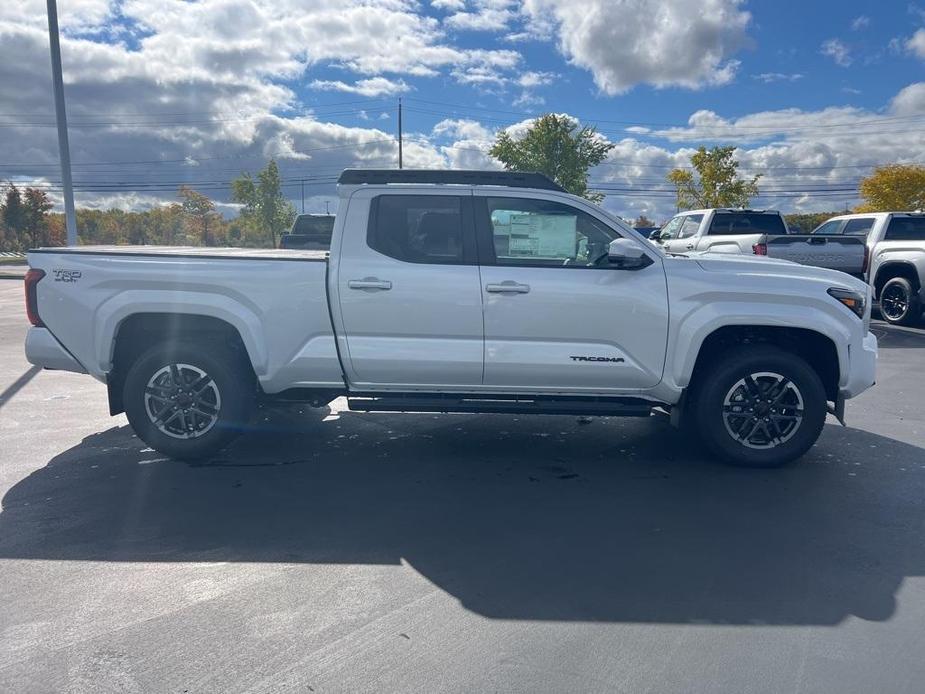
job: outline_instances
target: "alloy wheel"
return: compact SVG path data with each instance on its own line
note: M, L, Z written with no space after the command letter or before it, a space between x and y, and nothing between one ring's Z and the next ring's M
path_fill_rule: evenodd
M201 368L186 363L176 363L164 366L154 373L147 383L144 396L145 410L152 424L162 433L173 438L184 439L198 438L212 429L217 422L221 405L221 396L216 382Z
M741 445L756 449L768 449L781 445L793 437L802 424L804 411L803 397L798 387L783 375L772 372L755 372L737 381L728 391L723 403L723 421L728 434Z

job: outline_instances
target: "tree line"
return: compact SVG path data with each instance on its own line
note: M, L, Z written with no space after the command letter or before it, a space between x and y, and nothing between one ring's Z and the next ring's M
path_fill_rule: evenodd
M283 197L278 166L273 159L255 177L246 172L231 182L232 200L238 207L238 214L230 219L223 217L209 197L189 186L179 186L176 202L140 211L77 209L76 215L79 244L133 244L213 246L275 247L280 235L289 229L296 215L294 207ZM34 247L64 245L66 238L64 214L51 212L53 205L45 190L37 187L21 187L9 182L0 199L0 251L23 251Z

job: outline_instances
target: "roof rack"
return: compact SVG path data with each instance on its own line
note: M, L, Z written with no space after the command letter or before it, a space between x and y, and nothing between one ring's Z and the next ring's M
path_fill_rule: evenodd
M477 170L439 170L417 169L344 169L338 180L338 184L389 184L393 183L416 184L443 184L488 185L522 188L530 188L566 192L562 187L543 174L535 172L487 171Z

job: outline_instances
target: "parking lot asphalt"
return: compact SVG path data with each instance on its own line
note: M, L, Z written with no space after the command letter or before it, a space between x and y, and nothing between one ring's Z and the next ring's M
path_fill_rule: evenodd
M252 431L214 461L194 465L166 460L134 437L123 416L108 417L104 386L83 375L37 371L24 360L22 345L26 329L20 282L2 281L0 296L0 691L14 692L373 692L921 692L925 678L925 371L925 331L875 324L882 354L877 386L847 405L847 429L830 420L819 442L796 466L770 471L737 470L716 464L661 418L585 420L573 417L357 414L342 410L340 400L322 411L298 406L260 411Z

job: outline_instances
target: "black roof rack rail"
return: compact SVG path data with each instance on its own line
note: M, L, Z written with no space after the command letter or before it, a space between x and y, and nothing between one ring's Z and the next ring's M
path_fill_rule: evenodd
M338 180L338 184L386 184L395 183L418 184L442 184L491 185L518 188L530 188L566 192L561 186L543 174L535 172L524 172L469 170L390 169L344 169Z

